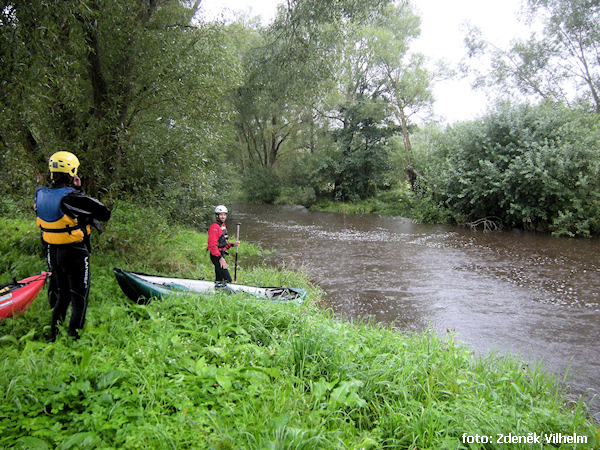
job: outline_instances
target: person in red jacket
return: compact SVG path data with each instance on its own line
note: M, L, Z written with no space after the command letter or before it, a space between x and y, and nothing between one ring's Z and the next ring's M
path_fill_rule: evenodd
M233 246L235 247L239 246L239 241L232 243L228 241L228 235L225 223L228 212L227 208L223 205L218 205L215 209L215 221L210 226L208 230L208 249L210 253L210 258L215 268L216 283L232 283L232 278L229 272L227 263L224 257L227 254L227 250Z

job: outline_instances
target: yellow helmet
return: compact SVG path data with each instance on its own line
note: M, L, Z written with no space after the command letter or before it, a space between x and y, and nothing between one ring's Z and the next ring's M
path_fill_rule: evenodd
M77 170L80 164L78 158L73 154L69 152L64 151L60 151L55 153L50 157L49 162L49 169L52 174L58 172L62 173L66 173L73 177L77 176Z

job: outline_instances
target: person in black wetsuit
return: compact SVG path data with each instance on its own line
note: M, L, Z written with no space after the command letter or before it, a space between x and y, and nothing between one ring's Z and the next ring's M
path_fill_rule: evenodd
M84 326L88 301L90 282L90 234L92 225L99 229L98 221L109 221L111 214L110 210L99 201L85 195L81 187L81 181L77 175L79 161L73 153L61 151L52 155L49 160L49 168L51 176L51 182L48 186L40 187L35 192L34 205L49 268L52 273L52 282L50 299L53 309L49 341L53 342L57 336L59 322L64 322L69 304L72 308L67 334L75 339L79 338L79 332Z

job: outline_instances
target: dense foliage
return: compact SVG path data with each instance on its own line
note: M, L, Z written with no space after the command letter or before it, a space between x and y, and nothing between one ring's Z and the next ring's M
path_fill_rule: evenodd
M22 195L46 176L48 156L57 151L66 150L76 153L82 164L81 173L85 189L94 195L102 188L110 189L114 197L130 194L147 197L187 218L202 215L201 207L216 196L218 180L214 169L221 166L225 155L217 151L229 112L222 105L221 100L236 78L224 30L210 26L198 27L190 26L195 10L175 0L161 2L129 0L81 2L48 2L42 1L8 2L0 11L0 106L1 188L14 196Z
M241 280L248 284L273 283L309 287L309 301L303 305L281 304L228 295L176 297L140 306L123 297L112 274L112 266L119 265L186 276L208 275L211 265L205 252L206 234L167 225L168 217L159 211L119 202L103 236L94 236L95 251L92 257L92 291L87 323L81 338L73 342L64 335L52 344L44 340L51 314L43 291L24 315L0 322L0 447L55 448L363 448L472 448L463 436L494 436L503 431L523 436L542 431L585 437L588 443L575 449L598 446L597 430L582 403L566 403L564 393L537 367L533 369L509 357L479 357L447 337L428 332L408 336L380 326L339 321L316 306L319 293L302 274L259 267L240 270ZM5 256L0 267L0 283L43 269L39 238L32 220L2 218L0 222L0 249ZM257 252L245 243L240 251ZM510 448L532 448L527 444ZM170 252L163 252L167 241Z
M420 31L420 19L411 1L297 0L283 3L269 25L243 15L231 21L210 22L203 19L199 1L167 0L79 0L71 2L5 1L0 12L0 185L3 211L28 208L34 187L46 181L46 160L54 151L69 150L83 162L80 171L87 192L111 204L119 197L157 206L168 212L171 220L205 224L213 205L236 199L266 203L298 203L308 206L359 202L362 209L405 214L418 220L469 223L492 220L496 225L554 232L566 236L598 236L598 222L598 61L599 27L597 2L579 0L530 0L522 6L529 19L542 26L543 42L535 36L508 49L495 49L474 31L468 36L469 56L491 56L492 72L481 72L481 79L513 98L511 105L490 111L477 120L431 131L432 83L447 71L433 70L426 56L412 50Z
M501 105L480 121L456 125L437 137L438 152L430 155L430 163L437 160L437 165L431 164L427 172L432 191L443 207L448 208L460 222L471 222L486 218L500 222L503 226L555 232L556 235L591 236L600 234L600 143L599 118L574 112L562 107L542 105L538 107Z

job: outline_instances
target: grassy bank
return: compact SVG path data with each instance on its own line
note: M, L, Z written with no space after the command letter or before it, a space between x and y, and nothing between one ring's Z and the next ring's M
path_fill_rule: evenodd
M455 222L448 210L440 208L428 195L415 195L408 185L402 184L393 189L378 192L375 196L362 200L357 200L350 202L335 201L330 199L322 199L311 205L310 209L315 210L348 214L376 214L406 217L421 223L433 223L442 224Z
M491 356L480 360L450 337L428 333L405 335L378 325L340 321L316 305L321 294L302 274L262 268L240 270L237 277L245 284L294 285L310 289L306 304L286 305L226 295L177 297L140 307L124 298L111 274L112 266L189 276L213 277L206 250L205 234L170 226L153 212L120 204L104 234L98 239L92 262L92 291L87 324L81 340L74 342L63 337L49 345L44 338L51 315L43 292L24 315L0 323L0 447L47 448L401 448L543 448L529 444L495 444L501 433L526 439L536 433L576 435L587 440L586 445L554 445L565 448L592 448L598 445L598 428L586 417L585 404L569 404L550 377L511 358ZM0 219L0 249L4 256L0 270L0 283L45 269L39 251L39 239L31 221ZM239 250L258 255L259 249L244 244ZM484 438L492 437L492 445L476 444Z

